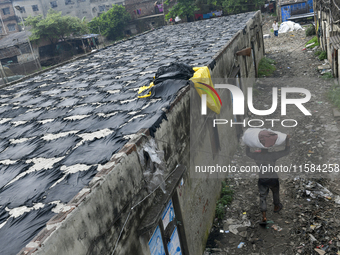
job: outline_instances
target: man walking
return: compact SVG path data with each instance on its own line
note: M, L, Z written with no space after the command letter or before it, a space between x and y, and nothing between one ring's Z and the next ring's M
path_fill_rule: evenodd
M278 34L278 29L279 31L278 25L275 19L274 22L272 25L272 27L274 31L274 36L276 36L277 38Z
M246 150L246 155L251 158L254 159L260 170L259 175L258 185L260 196L260 207L262 214L262 224L266 224L267 219L266 216L267 206L266 199L270 189L272 191L273 195L274 208L274 212L279 212L284 206L280 203L279 192L279 179L277 174L275 171L271 171L268 169L274 169L276 161L280 158L288 155L290 150L290 146L289 141L290 137L291 136L287 135L286 140L286 145L284 150L276 152L268 152L268 149L261 149L261 152L259 153L250 152L250 149L247 145ZM267 167L267 171L263 171L265 166Z

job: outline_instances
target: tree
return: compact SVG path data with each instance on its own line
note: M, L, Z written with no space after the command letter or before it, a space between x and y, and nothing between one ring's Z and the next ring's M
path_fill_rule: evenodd
M67 42L65 41L73 36L78 36L87 33L88 30L85 19L81 20L76 17L66 16L62 16L60 12L50 9L47 14L45 19L41 15L33 17L29 16L25 21L26 26L31 26L31 30L32 34L30 38L31 40L35 40L48 39L53 45L57 44L59 40Z
M266 0L224 0L222 3L223 9L229 14L235 14L244 12L257 10L262 5L264 5L265 1Z
M199 9L196 4L196 0L177 0L177 3L171 8L169 12L166 16L166 19L174 18L177 16L181 17L179 18L183 18L192 17L194 14L194 12L199 10ZM164 3L167 4L168 4L168 0Z
M93 18L88 24L89 29L93 33L100 33L109 39L114 40L120 38L124 32L124 28L131 19L130 15L123 6L119 5L112 5L112 8L102 14L98 17Z

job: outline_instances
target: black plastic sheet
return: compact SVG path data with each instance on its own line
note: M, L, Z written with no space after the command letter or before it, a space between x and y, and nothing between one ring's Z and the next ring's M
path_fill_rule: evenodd
M152 135L166 118L164 110L170 105L179 90L187 85L187 80L194 73L190 69L197 64L208 65L212 56L231 38L235 32L244 27L246 23L254 14L248 13L239 15L164 27L155 31L118 44L82 59L40 74L13 86L0 89L0 225L7 222L0 230L0 254L12 255L20 251L45 225L54 214L51 210L54 206L48 203L59 201L65 204L71 200L82 188L86 187L97 171L98 165L107 163L113 154L119 151L128 140L125 136L134 134L142 128L148 128ZM149 84L155 74L158 78L156 86L151 90L152 96L147 99L138 99L137 91L140 86ZM14 209L20 206L30 206L42 203L44 208L30 210L17 218L11 217L7 209ZM77 167L77 164L85 165L87 169L68 173L64 167ZM60 159L48 166L37 163L38 159L52 160ZM91 133L104 131L103 136L91 137ZM186 64L172 64L170 68L158 68L173 62ZM29 173L14 179L30 169ZM82 138L85 133L88 138Z

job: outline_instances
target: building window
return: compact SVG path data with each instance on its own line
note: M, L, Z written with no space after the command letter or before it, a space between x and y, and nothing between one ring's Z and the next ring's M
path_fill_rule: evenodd
M123 2L119 2L117 3L115 4L117 5L123 5Z
M65 0L65 5L73 4L75 3L71 1L73 0Z
M20 6L20 13L26 13L25 9L26 8L22 6L21 8Z
M16 29L15 24L9 24L7 25L9 32L16 31Z
M4 15L6 15L10 14L10 10L8 6L7 8L3 8L2 10Z
M101 5L103 6L98 6L99 10L99 12L105 12L105 5Z
M57 1L52 1L51 3L50 1L51 8L55 8L59 5L57 5Z
M38 5L32 5L32 10L35 11L39 11Z

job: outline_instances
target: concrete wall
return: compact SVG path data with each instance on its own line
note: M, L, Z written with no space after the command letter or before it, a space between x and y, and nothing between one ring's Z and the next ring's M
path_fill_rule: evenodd
M138 157L138 153L150 138L148 130L141 130L128 144L107 163L91 182L89 187L85 188L69 203L67 208L49 221L46 228L22 250L21 254L51 255L56 254L102 254L112 254L118 239L115 254L150 254L148 242L154 227L142 234L137 234L140 225L155 207L156 202L165 204L166 200L161 200L164 195L159 189L142 202L138 204L147 194L143 174L145 170ZM187 255L202 255L214 217L216 202L219 196L222 179L206 177L196 178L190 170L190 135L195 135L198 131L204 139L204 144L209 144L209 129L204 128L200 130L191 128L190 117L190 106L200 102L191 99L189 87L185 87L180 93L170 108L166 113L167 119L161 122L155 133L155 139L158 149L164 152L164 160L166 164L165 176L172 172L178 164L185 166L187 170L183 177L183 183L174 190L178 195L178 211L181 216L182 234L181 238L187 242ZM253 19L249 20L245 28L237 33L214 57L210 65L211 74L213 79L221 78L226 80L238 65L242 78L255 76L255 70L252 57L235 56L235 51L251 46L251 41L256 41L256 32L262 39L261 22L261 15L258 11ZM223 157L223 162L228 163L238 144L236 130L232 128L218 128L221 141L221 148L220 153ZM259 40L260 47L255 43L256 64L263 55L263 40ZM232 118L232 109L228 106L221 114L220 118ZM206 164L214 160L210 157L202 157ZM245 81L244 88L253 84ZM134 204L139 205L131 209ZM213 150L208 146L207 150Z

